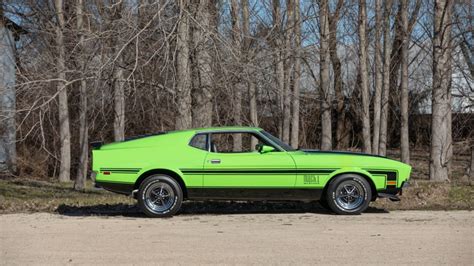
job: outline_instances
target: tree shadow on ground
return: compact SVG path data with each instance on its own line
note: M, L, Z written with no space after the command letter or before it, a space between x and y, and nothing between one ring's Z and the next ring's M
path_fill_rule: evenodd
M241 214L281 214L304 213L312 213L328 215L334 215L329 211L316 202L303 203L299 202L252 202L230 201L188 201L183 203L178 215L203 215L207 214L216 215ZM140 210L137 205L125 204L103 204L88 206L71 206L63 204L58 207L56 211L61 215L72 216L114 216L137 217L146 217ZM382 209L373 207L369 207L365 213L388 213L387 209Z

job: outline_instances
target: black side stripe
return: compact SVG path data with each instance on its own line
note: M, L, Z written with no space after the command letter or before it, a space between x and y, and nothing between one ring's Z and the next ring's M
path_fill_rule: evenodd
M387 177L387 181L397 181L397 173L396 171L384 170L386 171L378 170L369 170L367 171L371 174L378 175L384 175ZM392 188L396 188L398 186L394 185L386 185L387 190L388 189Z
M103 172L121 173L124 174L135 174L137 173L142 169L138 168L100 168L100 171Z
M397 179L397 173L394 171L376 171L371 170L367 171L371 174L378 175L386 175L388 181L396 181Z
M189 175L197 174L225 174L229 175L250 174L329 174L333 172L338 169L205 169L207 170L201 169L179 169L185 174L191 174Z

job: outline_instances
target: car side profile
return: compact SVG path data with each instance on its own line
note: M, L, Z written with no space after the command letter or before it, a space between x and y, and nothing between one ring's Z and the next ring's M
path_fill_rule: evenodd
M103 145L97 142L93 144L92 167L96 185L117 193L134 196L143 212L150 217L160 217L173 215L179 210L184 200L222 200L319 201L322 205L338 214L359 214L367 209L370 202L382 197L399 200L397 196L408 183L411 167L406 164L380 156L358 153L309 150L297 150L260 128L248 127L219 127L166 132Z

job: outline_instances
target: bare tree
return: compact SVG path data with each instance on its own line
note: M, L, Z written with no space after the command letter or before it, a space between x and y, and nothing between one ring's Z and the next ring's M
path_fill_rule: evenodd
M122 43L120 34L112 37L115 42L115 53L116 51L114 66L113 70L114 86L113 85L114 91L113 95L114 97L114 141L120 141L124 140L125 136L125 94L124 71L124 65L122 52ZM123 2L121 1L112 5L112 19L117 22L122 18Z
M460 44L461 50L465 60L468 66L471 76L474 77L474 48L471 46L470 50L468 47L470 45L466 39L464 39Z
M80 48L81 54L78 59L78 63L80 71L81 78L80 83L80 99L79 122L79 146L80 150L79 161L79 165L74 185L75 190L84 190L87 176L88 160L88 131L87 108L87 91L85 75L85 59L83 17L83 0L78 0L76 4L76 26L79 33L79 41L78 45Z
M444 181L449 179L449 163L451 159L450 149L452 145L451 126L451 77L452 73L451 58L451 53L452 49L451 44L451 25L453 1L448 1L436 0L434 7L434 22L433 45L433 74L432 97L432 112L431 127L432 131L431 138L430 171L430 180L439 181Z
M233 107L234 125L241 125L242 121L242 94L243 90L242 75L241 62L238 62L239 61L242 49L241 39L240 20L240 11L239 4L237 0L231 0L231 9L232 31L232 37L234 46L238 64L238 70L235 75L235 84L233 98ZM240 151L242 148L242 138L240 134L237 134L233 139L233 146L235 151Z
M394 111L398 109L396 108L390 108L390 104L397 104L398 107L398 102L393 102L398 92L398 86L399 74L401 73L402 55L402 48L404 44L404 38L405 34L410 37L417 19L421 4L421 0L416 0L415 4L408 23L407 31L403 31L402 13L408 10L402 7L400 0L399 2L398 9L394 24L395 27L393 39L390 44L385 44L385 36L388 42L390 37L389 31L384 37L384 44L390 51L390 55L386 60L390 63L387 72L384 69L384 79L389 78L389 85L387 85L387 89L383 88L388 94L386 100L382 94L382 104L379 151L379 154L385 155L386 151L386 147L388 140L388 135L387 131L388 127L387 123L390 119L388 114L391 109L395 115L399 115ZM392 1L388 1L384 4L387 6L392 7ZM390 27L390 19L387 23L387 27ZM392 126L395 119L392 119ZM390 11L387 12L389 15Z
M249 106L249 110L250 122L252 126L258 126L257 94L255 79L252 73L254 73L253 65L249 62L253 60L253 49L250 48L251 44L250 26L249 5L248 0L241 0L242 10L242 30L243 40L242 51L242 55L245 61L245 78L247 82L248 92ZM255 147L258 142L258 140L252 137L251 142L251 147Z
M329 46L330 56L332 64L334 85L334 89L336 100L336 148L340 149L344 148L345 144L343 140L346 130L345 126L346 124L346 120L344 108L343 80L342 73L342 68L340 59L337 52L337 30L341 9L343 7L344 1L342 0L338 0L335 10L329 17Z
M360 86L362 102L362 129L363 147L363 151L367 153L371 153L370 123L370 119L369 106L370 105L369 98L368 78L367 55L367 37L366 33L367 25L366 4L365 0L359 0L359 21L358 25L359 29L359 62L360 82L361 80Z
M471 157L469 171L469 181L471 185L474 179L474 141L471 140Z
M59 182L65 182L70 181L71 148L70 150L71 138L68 105L68 99L66 83L65 53L64 37L63 33L65 24L63 5L63 0L55 0L55 5L57 17L56 34L56 41L58 52L57 62L58 80L57 88L58 92L59 110L60 140L61 152L60 163Z
M320 77L321 109L321 150L332 150L332 143L331 100L331 94L329 78L330 55L329 52L329 9L327 0L321 0L319 8L320 40Z
M451 95L445 85L453 74L453 110L462 112L471 109L472 66L472 5L462 2L453 4L453 32L449 55L437 44L435 53L430 54L431 33L423 31L432 23L428 19L430 5L420 0L350 2L320 0L317 5L300 1L281 0L261 1L235 0L226 2L206 0L186 1L91 1L79 0L70 2L61 1L61 10L43 1L25 0L19 9L17 0L2 0L2 10L7 15L5 23L17 22L27 32L12 48L19 50L0 74L16 71L17 84L9 93L16 93L15 113L6 118L2 109L1 122L18 122L6 127L17 136L19 175L47 176L70 172L61 168L66 161L60 155L69 144L76 148L66 152L80 167L70 170L76 179L76 188L80 189L87 172L87 138L99 139L107 142L123 139L124 134L135 135L156 131L215 125L250 124L278 134L293 146L332 148L334 137L336 149L353 148L370 143L371 152L385 155L400 138L403 155L413 145L422 148L431 136L424 112L430 102L431 84L445 88L446 96L439 98L449 105ZM451 136L451 115L448 111L442 123L433 128L435 137L445 130L447 140L464 138L469 130L455 128ZM449 168L452 147L451 143L441 153L442 167ZM433 43L446 44L445 33L439 30ZM373 121L369 111L369 98L373 99ZM410 117L410 142L405 133L408 129L408 113ZM433 118L449 109L435 110ZM432 108L444 106L434 99ZM450 59L453 63L452 70L445 67ZM356 47L353 41L359 37L361 45ZM374 51L367 49L374 39ZM374 95L368 94L373 81ZM366 28L372 19L375 28ZM4 132L6 123L1 123L0 131ZM64 135L70 129L66 146ZM431 65L433 54L437 65ZM432 70L437 76L433 82ZM70 124L65 126L64 117Z
M401 148L401 161L405 163L410 163L409 138L408 106L409 105L408 98L408 47L409 43L408 26L408 4L407 0L401 0L401 11L402 9L401 18L402 28L403 34L401 52L401 79L400 90L401 128L400 138Z
M375 14L376 18L375 27L375 37L374 66L375 82L374 86L375 90L373 104L374 107L373 130L372 152L375 154L379 154L379 148L380 126L382 87L382 77L383 73L382 60L382 46L381 42L382 24L382 0L375 0Z
M3 15L3 10L0 1L0 125L0 172L5 171L15 175L16 169L16 123L15 119L16 107L16 102L15 85L16 81L15 68L15 53L14 49L15 45L15 39L13 29L7 25L7 21Z
M208 127L212 125L212 90L213 86L212 82L213 78L213 73L211 68L212 58L210 52L212 49L211 26L211 20L209 11L211 2L208 0L201 0L197 3L195 17L194 15L196 25L193 29L193 40L195 48L194 56L195 54L196 79L193 83L194 87L193 97L193 104L194 104L192 112L193 127Z
M297 148L299 147L299 127L300 99L300 89L301 67L301 28L300 0L296 0L294 6L294 36L295 42L293 51L294 69L292 100L291 135L291 143L292 147Z
M272 0L272 5L273 7L272 11L273 25L273 48L274 58L275 76L275 80L277 92L277 98L278 106L279 111L283 111L284 92L285 88L284 75L284 64L282 46L283 46L281 25L281 11L280 0ZM283 138L283 120L278 123L279 132L279 136Z
M286 5L287 15L285 31L284 56L284 75L283 108L283 132L282 136L284 143L290 143L290 133L291 111L291 91L292 71L292 67L293 62L291 59L291 55L293 48L293 41L294 23L293 10L294 12L293 1L295 0L287 0Z
M189 56L189 17L188 13L189 11L187 1L183 0L179 0L179 6L180 10L177 31L176 48L177 46L176 73L176 88L177 110L175 125L175 129L185 129L190 128L192 124L191 103L191 82Z
M390 61L391 49L390 26L390 20L392 5L392 0L387 0L384 4L384 10L383 33L383 72L381 107L380 130L379 134L380 134L379 140L378 151L379 155L385 156L386 152L387 142L387 128L389 108L390 84Z

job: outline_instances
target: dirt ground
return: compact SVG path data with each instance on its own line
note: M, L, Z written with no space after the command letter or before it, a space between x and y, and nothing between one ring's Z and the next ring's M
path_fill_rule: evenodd
M324 264L378 264L383 263L396 264L400 263L470 265L474 262L474 213L470 211L404 211L380 212L375 211L358 216L339 216L323 213L269 213L212 215L207 214L191 215L185 214L166 219L150 219L139 215L119 216L74 216L46 213L0 215L0 265L47 264L115 264L119 263L134 264Z

